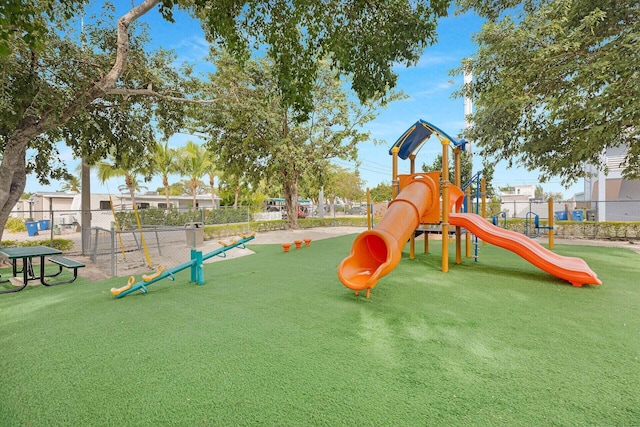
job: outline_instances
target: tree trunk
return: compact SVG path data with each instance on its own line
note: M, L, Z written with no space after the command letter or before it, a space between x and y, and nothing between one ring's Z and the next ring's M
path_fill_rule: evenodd
M13 208L23 194L26 183L26 149L28 142L31 137L28 133L16 132L7 142L0 165L0 242L8 219Z
M240 186L238 183L235 188L234 201L233 208L236 209L237 209L238 205L239 195L240 190Z
M217 209L217 206L215 198L215 186L214 188L215 180L215 175L211 174L210 175L210 181L211 193L212 205L212 209Z
M84 156L81 160L81 178L82 182L81 205L81 246L83 255L88 255L91 248L91 221L92 217L91 210L91 196L90 173L90 166L86 162Z
M166 207L165 212L166 213L170 212L170 194L168 178L165 174L165 176L163 176L163 184L165 192Z
M23 194L26 183L26 150L29 142L39 135L66 124L69 120L85 107L113 87L124 71L128 54L129 44L129 36L128 31L130 24L158 4L159 0L145 0L142 4L133 8L118 20L117 39L117 51L114 66L103 78L78 93L69 103L60 115L26 116L9 137L5 147L0 165L0 242L2 237L6 223L12 209Z
M132 176L128 174L125 177L125 182L128 189L130 193L132 205L132 209L136 208L137 210L137 204L136 200L135 195L134 181Z
M298 181L299 175L297 171L293 170L285 170L283 173L283 183L285 203L287 210L288 221L287 222L287 229L299 229L298 218Z
M197 196L196 192L197 188L197 180L193 179L195 180L192 180L192 195L193 199L192 202L193 206L192 206L194 211L196 211L197 207L197 200L196 196Z

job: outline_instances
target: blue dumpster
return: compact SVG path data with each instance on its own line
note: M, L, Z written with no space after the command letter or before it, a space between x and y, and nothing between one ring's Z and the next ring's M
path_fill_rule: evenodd
M568 215L567 211L556 211L555 214L556 220L563 221L564 219L564 221L568 220Z
M48 230L50 225L50 220L46 219L45 220L41 220L38 222L40 231L41 230Z
M38 234L38 223L36 222L26 222L25 224L29 236L34 236Z
M581 210L573 210L571 216L572 214L572 220L575 221L583 221L583 211Z

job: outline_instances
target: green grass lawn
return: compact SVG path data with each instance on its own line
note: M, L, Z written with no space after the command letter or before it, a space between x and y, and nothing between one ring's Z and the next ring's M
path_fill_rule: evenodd
M640 256L625 249L557 245L557 253L585 258L604 285L575 288L541 271L507 251L487 245L480 247L480 263L466 258L460 266L451 263L449 274L440 273L439 243L431 245L432 253L409 261L407 252L396 270L381 280L368 299L342 286L336 275L337 265L349 252L354 235L313 242L310 247L284 254L280 245L249 245L257 254L205 265L205 286L188 284L189 271L150 286L148 295L137 293L115 300L108 289L126 284L126 278L91 283L81 278L74 283L50 288L32 287L20 293L0 295L0 426L199 425L444 425L530 426L633 425L640 423Z

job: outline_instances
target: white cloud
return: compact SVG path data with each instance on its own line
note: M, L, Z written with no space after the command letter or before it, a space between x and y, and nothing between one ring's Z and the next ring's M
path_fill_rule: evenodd
M430 97L437 94L437 95L449 97L451 94L457 87L454 80L448 80L444 81L441 81L431 85L427 85L425 89L412 93L417 98Z
M434 54L430 54L427 50L422 56L419 60L418 63L408 68L405 64L399 63L395 63L393 67L395 72L401 72L408 69L415 68L427 68L437 66L445 66L453 68L457 66L460 62L460 58L453 55Z

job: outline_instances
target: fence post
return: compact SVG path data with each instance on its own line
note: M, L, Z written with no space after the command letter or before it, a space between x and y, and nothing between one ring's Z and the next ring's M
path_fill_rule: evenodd
M49 213L50 217L49 218L50 222L49 226L50 234L50 246L53 247L54 231L54 226L53 215L54 211L53 210L52 203L50 200L50 208Z
M161 246L158 234L158 229L157 225L154 225L153 227L154 229L158 251L158 255L161 256L162 256Z
M115 226L113 222L111 223L110 236L110 246L111 268L111 277L115 277L116 275L116 263L115 240Z
M99 229L97 226L95 229L95 236L93 244L92 257L93 262L95 263L97 259L98 241L98 237Z
M248 234L251 233L251 218L252 220L251 214L251 210L250 206L248 206L246 207L247 215L247 229L246 233Z

